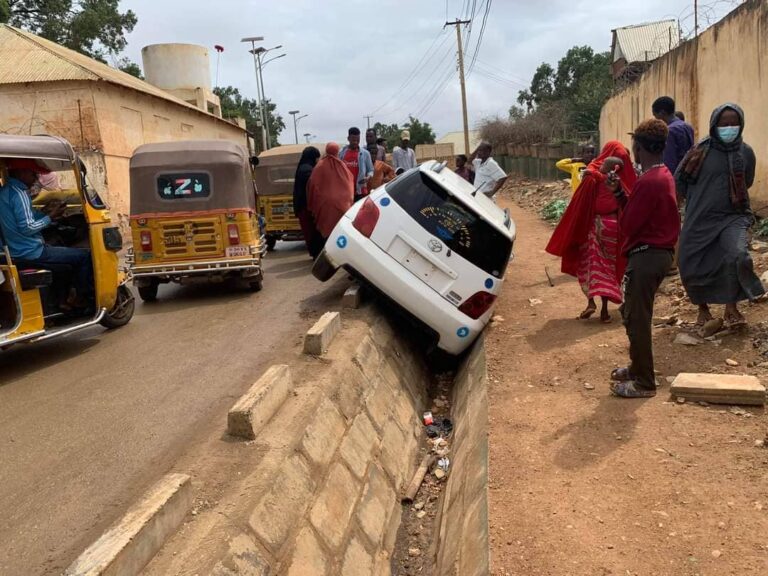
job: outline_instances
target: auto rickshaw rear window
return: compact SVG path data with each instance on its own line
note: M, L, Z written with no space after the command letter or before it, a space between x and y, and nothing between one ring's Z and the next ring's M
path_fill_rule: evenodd
M295 166L281 166L277 167L269 168L269 179L271 183L294 182L295 174L296 169Z
M196 172L194 173L182 173L162 174L157 177L157 192L161 199L168 200L177 200L206 198L211 195L211 181L209 173Z

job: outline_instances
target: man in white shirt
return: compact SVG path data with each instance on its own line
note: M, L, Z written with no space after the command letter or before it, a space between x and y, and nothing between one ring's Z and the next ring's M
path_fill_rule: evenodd
M408 170L417 166L414 149L410 147L410 132L407 130L403 130L401 134L401 146L394 147L392 157L393 165L397 174Z
M504 171L491 156L492 152L492 146L486 142L481 142L477 149L471 156L472 162L472 169L475 174L474 184L476 191L481 192L489 197L493 197L501 188L507 179L507 175Z

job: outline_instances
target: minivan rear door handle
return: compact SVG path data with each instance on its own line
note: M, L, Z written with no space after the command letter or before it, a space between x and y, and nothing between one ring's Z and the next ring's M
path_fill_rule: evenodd
M439 259L430 251L426 249L411 237L402 231L398 231L396 235L415 251L436 268L454 280L458 278L458 274Z

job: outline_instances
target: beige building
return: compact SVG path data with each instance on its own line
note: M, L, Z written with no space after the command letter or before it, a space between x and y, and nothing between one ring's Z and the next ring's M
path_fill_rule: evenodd
M218 100L205 86L190 86L190 103L158 87L117 70L95 60L24 31L0 24L0 133L21 134L51 134L66 138L82 156L89 169L89 179L124 225L129 211L128 164L133 151L143 143L193 139L225 139L248 145L245 129L221 118ZM154 70L163 70L156 62L163 55L154 51ZM208 74L208 69L197 72L197 79ZM197 46L198 63L203 61ZM178 87L178 94L184 96L183 87Z
M480 130L469 130L469 142L470 150L466 151L465 148L464 132L462 131L451 132L447 133L437 140L434 144L453 144L453 149L455 154L465 154L468 156L476 149L480 142Z
M768 42L768 0L749 0L696 39L686 42L660 58L634 83L612 97L602 109L600 123L601 142L617 139L630 144L628 133L641 121L651 117L651 105L657 97L667 95L675 98L678 110L683 111L695 130L697 138L707 136L709 129L709 121L712 109L726 102L735 102L744 109L746 117L744 140L754 148L757 159L757 178L751 192L753 207L762 217L768 216L768 106L765 93L768 88L768 58L765 53Z

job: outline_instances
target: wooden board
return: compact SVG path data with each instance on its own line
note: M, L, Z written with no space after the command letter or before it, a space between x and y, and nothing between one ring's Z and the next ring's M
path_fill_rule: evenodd
M683 373L678 375L672 384L671 389L672 395L696 401L702 401L719 404L765 405L766 397L766 388L760 383L759 379L753 376L722 374L699 374Z

